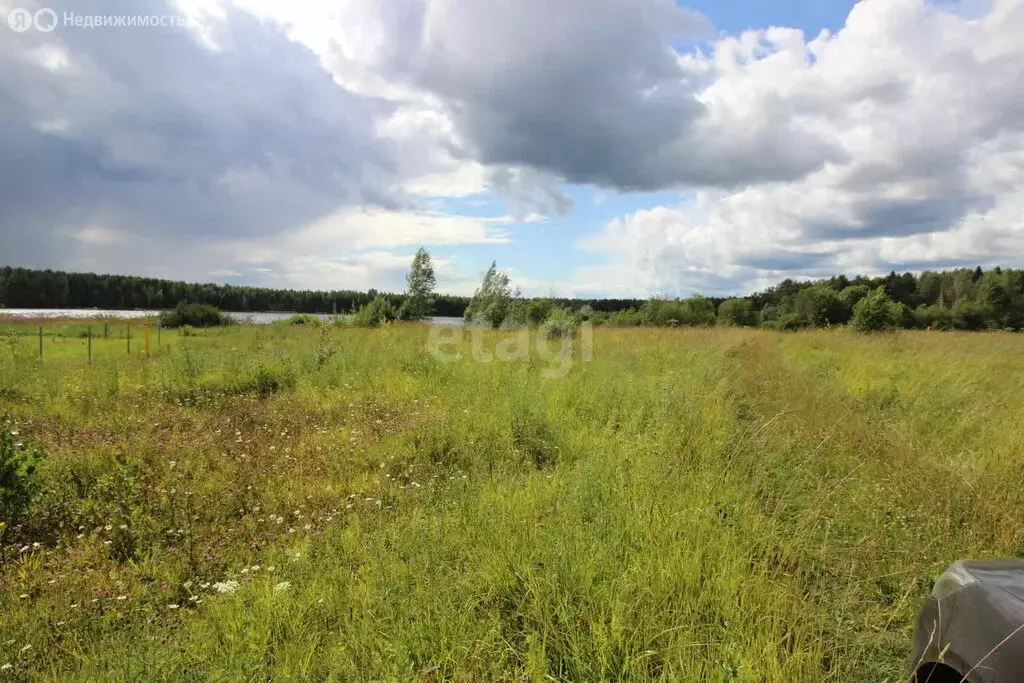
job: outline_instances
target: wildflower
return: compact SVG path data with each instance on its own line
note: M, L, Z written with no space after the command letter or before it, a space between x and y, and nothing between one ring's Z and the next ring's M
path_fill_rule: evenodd
M259 571L260 567L259 565L254 565L249 569L254 572Z
M117 596L116 600L122 601L127 599L127 596L125 595L124 595Z
M72 609L77 609L79 606L79 604L75 603L76 604L71 604L70 607Z
M312 527L312 525L308 523L303 526L304 530L310 530Z
M109 532L110 531L113 529L113 526L108 524L104 528L104 530Z
M191 587L193 584L192 580L188 580L183 583L183 587L187 589Z
M282 592L288 590L291 586L290 582L284 581L275 585L274 590L276 592Z
M169 466L170 468L174 468L176 465L176 461L172 460L169 462Z
M267 567L267 571L270 572L274 572L276 568L274 565L271 565Z
M168 608L173 610L179 608L179 605L175 603L172 603L168 605Z
M9 670L13 668L13 665L10 663L5 663L2 665L0 665L0 671L5 671Z
M58 626L61 626L65 624L67 622L63 621L60 621L56 622L57 627Z
M21 648L21 652L25 652L33 648L31 644L27 644Z
M18 597L21 599L26 599L30 596L27 594L22 594Z
M12 431L11 430L10 435L15 437L20 435L18 431Z
M238 581L229 580L229 581L214 583L213 586L214 590L221 594L233 594L238 589L239 585Z

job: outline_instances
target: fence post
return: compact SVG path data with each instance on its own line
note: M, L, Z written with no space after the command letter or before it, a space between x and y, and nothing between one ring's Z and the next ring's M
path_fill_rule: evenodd
M150 319L147 317L144 322L144 342L145 354L147 357L150 356Z
M89 325L87 335L88 341L87 345L88 351L88 363L91 364L91 349L92 343L91 327Z
M105 321L104 326L104 331L103 335L105 339L108 338L108 331L109 323Z
M43 327L40 325L38 329L39 343L39 356L40 362L42 362L43 356Z
M129 323L127 326L126 324L127 336L127 353L130 354L131 329L131 327Z
M161 333L161 324L159 318L156 323L157 333L157 347L159 352L161 348L161 343L160 339Z

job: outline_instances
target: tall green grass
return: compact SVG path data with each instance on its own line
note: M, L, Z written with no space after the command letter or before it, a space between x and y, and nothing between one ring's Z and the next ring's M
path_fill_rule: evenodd
M427 327L397 324L380 330L301 326L236 327L175 337L151 358L104 353L90 365L73 352L35 362L16 342L0 347L0 427L44 453L34 475L39 488L25 524L4 529L0 601L0 674L27 679L144 680L689 680L736 681L907 680L912 622L934 575L959 556L1022 555L1021 342L1017 335L910 333L866 337L839 330L783 334L741 329L596 330L592 362L575 362L565 379L548 378L542 361L476 363L466 344L459 362L441 362L427 351ZM490 349L505 334L488 332Z

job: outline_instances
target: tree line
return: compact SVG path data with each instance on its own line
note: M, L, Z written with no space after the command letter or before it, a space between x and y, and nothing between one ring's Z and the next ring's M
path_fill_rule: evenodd
M195 303L214 306L224 311L248 312L348 313L370 302L380 293L373 289L366 291L339 290L329 291L279 289L221 284L200 284L141 277L3 267L0 271L0 308L95 308L115 310L147 309L158 310L175 308L180 303ZM468 297L440 295L433 297L434 316L461 316L469 301ZM405 295L386 293L386 297L399 306L404 302Z
M244 312L348 313L362 310L373 322L441 316L464 317L470 321L497 326L515 324L540 324L552 316L609 325L715 325L761 326L783 330L851 324L868 330L890 327L975 330L1024 328L1024 270L995 267L989 270L962 268L948 271L849 277L842 275L815 281L788 280L748 296L732 298L695 296L686 298L614 299L523 298L493 262L473 298L433 293L436 283L429 254L421 248L411 264L407 292L291 290L216 284L198 284L141 277L0 267L0 308L37 308L169 309L186 302L211 305L222 310Z

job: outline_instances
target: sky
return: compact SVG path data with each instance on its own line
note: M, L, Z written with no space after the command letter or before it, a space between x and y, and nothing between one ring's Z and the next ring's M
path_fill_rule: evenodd
M1024 0L692 0L305 0L0 0L0 264L290 288L401 290L414 251L424 245L434 258L440 292L471 295L492 259L526 295L629 297L744 294L790 279L1024 263ZM25 9L43 20L42 28L15 22Z

